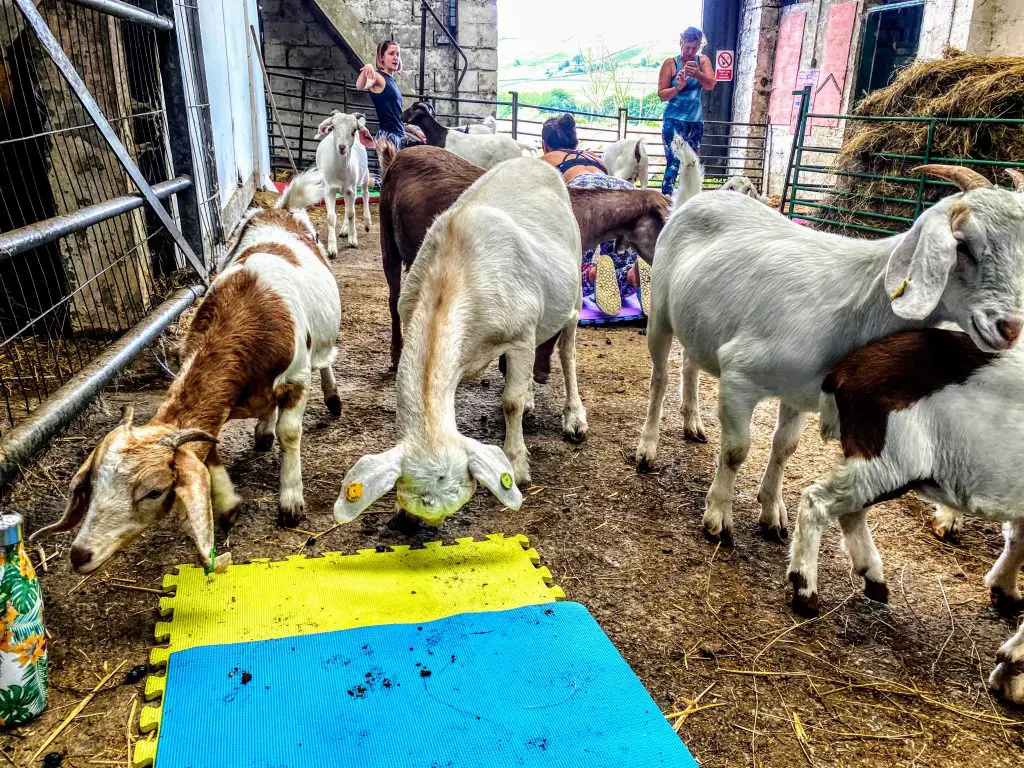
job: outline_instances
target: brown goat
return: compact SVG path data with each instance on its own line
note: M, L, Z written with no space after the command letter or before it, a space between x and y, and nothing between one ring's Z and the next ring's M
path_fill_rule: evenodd
M445 150L431 146L410 147L397 154L392 144L383 143L378 147L383 171L381 194L379 204L383 266L389 289L389 305L392 323L391 368L396 370L402 347L401 325L397 310L403 266L408 271L428 229L436 217L452 205L469 186L484 174L484 170ZM657 239L667 220L670 200L658 191L586 189L569 188L570 200L580 229L583 249L588 250L615 239L617 251L631 245L648 264L652 262ZM535 381L546 381L557 336L537 348L534 371Z

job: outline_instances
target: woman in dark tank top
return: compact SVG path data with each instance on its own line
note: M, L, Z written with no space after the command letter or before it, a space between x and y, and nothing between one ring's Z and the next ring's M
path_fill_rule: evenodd
M414 144L423 143L420 139L408 133L402 122L403 97L394 77L403 70L400 49L398 43L392 40L386 40L377 45L375 65L365 65L361 70L356 82L356 88L367 91L376 111L379 127L376 138L386 140L400 148Z

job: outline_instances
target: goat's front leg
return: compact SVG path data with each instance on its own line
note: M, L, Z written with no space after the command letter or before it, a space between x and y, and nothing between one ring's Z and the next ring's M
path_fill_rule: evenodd
M222 529L226 530L234 525L243 506L243 499L238 495L230 478L220 459L215 445L210 450L205 461L210 477L210 490L213 513L220 523Z
M680 390L681 411L683 422L684 439L699 443L708 443L704 425L699 412L699 375L700 369L691 356L684 349L682 353L683 360L681 369Z
M1024 610L1024 603L1017 585L1017 577L1024 562L1024 520L1004 522L1002 529L1004 538L1004 550L989 572L985 575L985 584L989 587L991 603L998 612L1005 615L1015 616Z
M391 318L391 363L390 370L397 371L403 345L403 340L400 316L398 312L398 303L400 296L402 278L401 273L401 261L396 259L394 264L385 263L385 276L388 284L389 296L389 310Z
M345 213L345 221L349 247L354 248L358 246L358 239L355 224L355 185L347 187L344 191Z
M521 486L528 485L531 481L529 461L529 453L524 441L522 429L522 420L527 399L534 356L534 346L531 340L520 342L505 352L507 371L502 401L506 430L504 451L512 465L516 483Z
M326 211L327 231L327 252L330 259L336 259L338 253L337 236L336 191L329 186L324 197L324 202Z
M648 412L636 453L637 471L648 472L654 468L657 456L663 402L668 381L668 371L667 364L672 341L671 328L661 319L659 312L655 311L649 316L647 339L652 368L649 392Z
M308 387L302 383L292 383L284 386L279 402L280 412L277 423L277 435L281 448L281 459L278 518L278 524L284 527L295 527L304 513L303 484L302 479L300 449L303 416L308 395Z
M569 321L562 329L558 344L565 385L566 399L563 411L563 434L569 441L577 444L583 441L588 431L587 415L578 390L578 386L575 357L575 339L579 313L574 311Z
M760 518L760 527L763 535L770 540L779 541L787 538L788 515L782 496L782 481L786 464L797 448L806 417L804 413L793 408L785 403L780 402L776 428L774 433L769 461L762 479L757 498L762 507Z
M340 417L341 413L341 402L337 392L336 381L332 366L328 365L320 369L321 383L327 409L334 417Z
M998 651L996 655L997 665L991 674L988 680L989 687L1008 701L1018 705L1024 705L1024 623L1017 631Z
M255 427L254 438L254 451L260 453L268 452L272 449L277 421L278 412L276 405L262 417L259 418Z
M958 510L940 505L936 505L934 516L931 527L934 535L940 540L954 542L958 541L963 524L963 514Z
M363 180L363 200L364 222L364 226L366 233L371 230L370 194L369 175Z
M703 521L706 539L714 542L721 541L730 546L732 542L732 509L736 475L747 455L750 445L750 421L759 396L742 377L730 376L727 372L721 377L719 395L719 410L722 438L717 472L706 498L706 507Z

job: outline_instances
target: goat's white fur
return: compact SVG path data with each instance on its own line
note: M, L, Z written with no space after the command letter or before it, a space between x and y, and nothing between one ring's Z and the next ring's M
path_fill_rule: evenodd
M850 458L842 460L829 479L806 488L801 499L790 556L790 574L804 578L797 595L805 600L817 595L817 569L820 538L832 521L840 520L846 549L851 556L854 571L877 585L885 582L881 559L867 526L865 504L922 478L930 478L917 492L948 509L1003 522L1004 551L984 579L994 598L1022 601L1016 578L1024 562L1024 478L1018 460L1024 449L1024 348L1017 346L977 370L964 383L950 385L902 410L889 413L885 433L885 447L876 459ZM999 649L999 662L989 679L990 685L1016 704L1024 704L1024 673L1013 674L1012 662L1024 660L1024 626ZM823 431L838 435L837 411L824 402L835 398L823 394Z
M577 441L587 432L586 414L576 386L574 343L582 296L580 279L581 239L566 188L557 171L542 161L523 158L505 162L483 175L431 226L404 283L398 308L407 337L396 380L399 445L383 454L363 457L347 475L334 510L337 521L349 522L397 483L398 506L434 525L463 506L479 480L507 506L517 509L523 499L517 485L530 482L528 452L522 436L522 416L530 398L530 383L536 346L561 331L559 344L566 389L563 431ZM459 381L476 375L503 353L508 367L502 403L506 419L505 452L459 434L454 400ZM530 189L530 195L509 195L511 187Z
M680 161L680 167L677 186L673 194L673 202L672 207L673 215L680 210L683 204L699 194L703 186L704 174L704 169L697 154L687 142L679 136L675 136L672 143L673 152Z
M735 191L748 196L765 204L769 204L768 198L759 193L750 178L741 175L737 175L730 178L719 188L724 191Z
M492 135L497 133L497 125L494 116L488 115L481 122L470 123L458 126L455 130L465 133L473 134Z
M645 143L642 137L630 137L612 143L605 149L602 158L609 175L629 181L635 184L639 182L641 187L645 189L649 187L649 160Z
M656 455L668 353L673 333L684 347L682 390L684 431L689 437L704 439L696 392L699 369L720 378L719 406L722 438L718 470L707 497L704 525L710 536L731 535L734 480L749 448L749 422L756 403L771 396L781 400L769 464L760 485L761 525L773 535L783 535L788 520L781 496L782 471L798 442L806 411L817 411L820 386L827 371L845 355L868 342L898 330L949 321L958 322L981 349L998 348L997 322L1020 312L1024 266L1024 196L989 187L951 196L926 211L907 234L875 241L846 238L805 228L750 198L718 190L700 195L677 208L658 241L652 273L652 308L648 326L648 343L652 364L649 410L636 455L640 467L653 465ZM957 273L957 246L965 240L985 264L984 278L975 286L949 276ZM950 218L956 203L969 212L954 224Z
M316 154L316 166L323 175L326 191L324 198L327 215L328 254L332 259L337 256L337 237L336 194L342 193L345 203L345 224L349 247L357 247L358 243L355 224L355 201L360 185L363 192L364 228L369 233L371 224L369 178L367 146L373 146L373 140L365 126L364 117L360 114L344 114L336 110L319 125L315 138L320 139Z

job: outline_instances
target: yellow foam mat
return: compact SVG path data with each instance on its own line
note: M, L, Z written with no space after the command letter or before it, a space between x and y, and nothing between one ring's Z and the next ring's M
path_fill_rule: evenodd
M177 574L164 576L164 591L173 594L160 600L161 614L171 621L156 623L156 641L169 643L151 652L151 665L165 667L170 653L192 647L262 640L382 624L427 622L460 613L503 610L562 600L565 596L524 536L505 537L494 533L481 542L462 538L449 547L433 541L420 550L398 545L387 551L361 550L356 554L326 553L321 557L292 556L282 561L259 560L229 567L225 573L206 575L200 567L179 566ZM138 741L132 763L138 768L152 765L156 755L156 740ZM143 707L139 729L150 733L159 727L160 707ZM146 700L162 698L166 677L156 673L146 680Z

